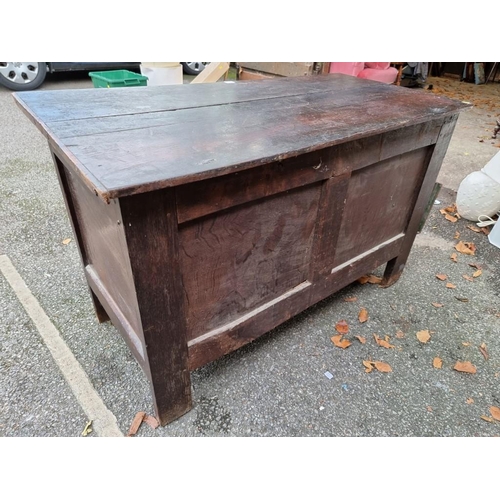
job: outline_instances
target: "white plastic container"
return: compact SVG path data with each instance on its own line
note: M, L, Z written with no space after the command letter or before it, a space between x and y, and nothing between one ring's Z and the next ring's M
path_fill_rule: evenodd
M473 172L463 179L458 189L456 202L457 210L461 217L471 221L477 222L480 215L491 217L500 211L500 153L498 153L479 171Z
M179 63L142 63L140 67L142 76L148 76L148 86L168 85L179 84L183 84L183 76L182 65Z
M490 243L499 248L500 248L500 217L499 219L493 226L489 235L488 236Z

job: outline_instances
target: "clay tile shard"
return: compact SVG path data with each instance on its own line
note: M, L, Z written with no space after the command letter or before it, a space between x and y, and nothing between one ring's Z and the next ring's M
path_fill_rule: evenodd
M133 420L128 432L127 437L130 437L135 435L139 429L146 415L146 412L140 411L142 412L137 412Z
M154 417L150 415L146 415L145 419L144 417L144 422L148 424L152 429L156 429L159 425L159 424L158 420Z

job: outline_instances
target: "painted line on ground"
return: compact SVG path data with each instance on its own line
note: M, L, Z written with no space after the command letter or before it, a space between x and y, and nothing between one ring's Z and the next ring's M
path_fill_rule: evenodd
M119 429L116 418L106 406L92 385L86 373L62 338L60 334L27 286L7 255L0 255L0 270L12 288L18 299L30 317L60 370L89 420L93 421L92 427L98 436L107 437L123 437L123 433Z

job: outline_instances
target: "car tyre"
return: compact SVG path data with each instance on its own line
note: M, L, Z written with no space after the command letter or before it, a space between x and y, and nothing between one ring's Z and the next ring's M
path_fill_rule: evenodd
M44 82L47 71L47 66L45 62L26 62L22 63L6 62L0 62L0 84L12 90L18 91L29 90L33 90L39 87Z
M208 62L182 62L183 69L184 73L191 75L197 75L210 63Z

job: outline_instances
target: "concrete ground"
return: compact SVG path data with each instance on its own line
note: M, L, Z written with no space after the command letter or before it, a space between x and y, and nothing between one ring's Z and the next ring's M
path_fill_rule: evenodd
M461 114L439 178L444 186L422 232L417 238L401 280L386 290L370 284L355 283L251 344L192 373L194 409L168 426L154 430L144 422L135 435L139 436L500 436L500 422L491 418L490 408L500 406L500 250L489 244L486 234L470 231L467 221L448 222L438 210L453 203L459 183L468 173L479 169L499 150L500 140L489 140L500 109L484 102ZM89 420L93 420L89 437L126 434L137 412L153 413L148 381L112 324L96 323L77 251L45 139L16 106L9 90L0 87L0 408L0 436L80 436ZM498 93L498 83L481 86L435 78L433 92L468 91L469 102L480 92ZM91 88L91 81L81 74L50 77L42 89ZM349 323L351 346L344 350L331 344L335 323L343 319ZM477 248L475 256L458 254L457 263L449 258L459 240L475 243ZM365 372L365 360L384 361L392 367L391 373ZM473 375L453 370L457 361L470 361L478 370ZM384 337L395 347L386 349L377 345L372 334ZM415 335L422 330L431 330L430 341L422 344ZM476 271L472 263L482 266L482 274L470 281L462 277ZM369 320L361 325L357 319L361 306L368 310ZM443 360L441 369L432 367L435 357ZM435 274L447 274L447 282L436 279ZM345 302L346 297L356 297L357 301ZM354 336L366 337L364 345ZM448 281L457 288L445 288Z

